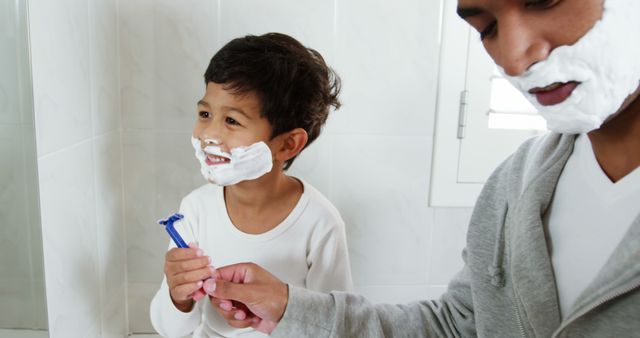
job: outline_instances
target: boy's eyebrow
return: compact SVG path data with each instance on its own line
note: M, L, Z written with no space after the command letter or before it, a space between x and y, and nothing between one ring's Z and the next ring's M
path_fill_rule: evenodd
M199 100L197 103L197 105L201 105L206 107L210 107L208 103L203 100Z
M463 19L465 19L469 17L479 15L485 12L481 8L473 7L458 7L457 10L457 14Z
M246 113L241 109L240 108L225 106L223 106L222 109L230 111L234 111L245 116L247 119L251 120L252 118Z

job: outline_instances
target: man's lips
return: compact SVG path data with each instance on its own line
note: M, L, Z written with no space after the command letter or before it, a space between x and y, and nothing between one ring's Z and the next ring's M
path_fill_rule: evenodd
M543 106L549 106L558 104L564 102L572 93L579 84L578 82L572 81L565 83L555 83L546 87L542 88L537 87L530 90L529 89L529 93L536 96L537 101Z
M228 163L230 162L230 159L225 157L215 155L211 154L206 154L205 152L206 156L205 159L205 163L210 166L212 165L216 165Z

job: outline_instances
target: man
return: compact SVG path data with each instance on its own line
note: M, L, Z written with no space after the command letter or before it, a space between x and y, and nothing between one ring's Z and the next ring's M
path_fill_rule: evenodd
M640 101L640 46L637 42L640 24L635 17L640 11L640 0L458 0L458 14L479 31L486 49L508 79L536 105L553 132L525 143L492 174L477 202L470 224L463 270L450 282L448 290L439 300L400 305L373 305L361 297L344 293L323 294L288 286L258 266L248 263L219 268L214 279L204 284L213 304L232 326L251 326L275 336L400 337L410 336L561 337L568 336L621 337L638 335L640 331L640 192Z

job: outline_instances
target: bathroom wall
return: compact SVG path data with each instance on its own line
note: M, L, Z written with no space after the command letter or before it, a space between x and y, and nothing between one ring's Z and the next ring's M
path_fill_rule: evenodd
M122 96L125 217L127 243L128 300L130 331L135 332L151 332L148 313L149 303L162 278L164 254L168 244L168 237L157 221L177 211L180 199L195 187L203 183L190 143L190 129L193 122L195 104L200 98L203 88L202 74L216 46L216 2L199 0L139 0L119 2L121 98Z
M38 201L37 177L31 79L28 49L26 1L0 0L0 72L0 272L0 338L4 328L47 330L46 305L44 289L42 244Z
M47 302L50 337L122 337L127 334L125 236L123 221L122 143L121 136L117 10L117 0L67 0L61 1L29 0L35 122L37 140L41 214L43 233Z
M435 115L439 54L440 1L406 0L392 2L379 0L271 0L206 1L202 0L138 0L119 2L120 72L122 105L125 218L127 249L129 328L133 332L152 332L148 317L148 305L162 277L164 252L169 240L155 221L177 210L181 197L203 183L191 150L189 138L195 115L195 104L204 91L202 76L211 56L227 41L238 36L276 31L287 33L321 52L343 79L343 108L332 114L322 135L294 164L289 172L312 183L336 205L346 222L356 290L377 302L398 302L437 297L445 290L447 281L462 265L460 253L465 241L470 209L429 208L428 198Z

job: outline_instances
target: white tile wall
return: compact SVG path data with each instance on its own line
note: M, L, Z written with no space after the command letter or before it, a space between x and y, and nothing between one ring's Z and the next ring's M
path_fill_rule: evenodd
M129 331L135 333L144 333L155 332L152 327L149 315L149 308L152 297L155 295L159 282L152 283L146 282L139 282L129 281L128 286L128 295L127 299L129 312ZM162 277L162 266L157 266L160 270L160 274L156 273L153 275L160 281Z
M336 11L336 61L334 65L344 80L343 100L345 105L343 110L335 114L335 118L329 126L331 132L344 133L373 133L383 135L402 135L431 136L433 128L438 63L439 7L437 1L411 0L394 1L374 0L338 0Z
M125 215L126 232L128 241L127 252L127 265L129 289L128 298L130 330L134 332L142 332L151 330L148 312L149 303L162 277L164 254L169 243L169 239L161 226L157 224L158 220L178 211L180 199L196 187L204 183L200 175L197 163L193 158L189 131L180 132L164 131L136 130L125 132L123 136L125 179L124 183L126 204Z
M153 24L153 0L138 0L136 1L118 1L118 15L120 75L120 89L122 104L122 116L123 126L140 128L147 125L152 129L155 124L154 116L155 112L155 102L153 98L155 85L154 81L155 47Z
M337 206L346 222L356 290L377 302L399 302L438 297L446 288L447 281L462 265L460 253L464 245L469 209L436 209L428 207L428 197L438 68L440 1L405 0L393 2L378 0L279 0L189 1L188 7L172 1L120 1L121 72L123 105L125 184L125 211L128 240L129 302L130 329L134 332L152 332L148 319L148 304L162 276L162 256L168 240L154 222L177 208L181 197L202 182L186 140L193 124L193 101L203 93L202 74L214 52L233 37L277 31L287 33L319 51L343 79L342 109L331 114L323 135L296 160L290 172L312 183Z
M158 286L162 276L164 254L169 239L156 221L178 210L180 199L196 187L204 183L199 173L190 143L191 129L195 121L196 103L204 93L203 74L216 47L218 1L191 0L178 2L169 0L153 1L119 1L120 53L121 89L124 133L123 137L125 220L128 245L127 252L129 326L131 332L152 332L148 314L149 303Z
M202 95L204 86L203 75L209 60L213 54L216 34L216 1L191 0L185 1L157 0L119 1L119 21L121 50L120 54L121 70L121 90L123 102L123 122L126 129L169 130L187 131L193 126L196 104Z
M39 329L46 329L46 308L42 264L42 250L38 204L35 158L35 136L32 113L31 84L29 79L28 44L25 3L18 1L0 1L0 93L0 225L0 324L0 328ZM8 337L9 333L0 332L0 336Z
M333 139L330 135L322 135L299 154L288 171L288 175L301 178L313 186L326 196L329 196L329 189L331 180L332 162L332 147Z
M0 124L16 124L20 123L20 115L19 100L15 99L20 91L20 87L16 86L17 79L19 79L19 71L17 55L16 51L19 37L16 28L17 25L15 16L16 10L14 4L7 2L1 2L0 7L0 47L3 51L0 55L0 68L3 72L3 76L0 77ZM13 51L11 53L4 51Z
M93 156L95 164L96 213L97 241L98 260L100 282L102 333L102 337L122 337L123 333L127 332L126 279L126 234L123 219L123 195L121 134L119 130L95 138L93 142Z
M128 277L130 282L157 282L162 276L164 253L168 245L169 239L161 226L156 221L178 211L180 199L197 186L203 184L196 161L191 159L192 149L190 143L190 133L139 131L129 131L124 134L123 144L126 173L125 178L125 196L128 203L125 212L125 220L127 225L128 249Z
M398 285L427 284L427 264L429 253L429 243L434 210L426 208L428 193L428 157L430 150L427 145L429 140L423 137L399 136L347 135L336 136L332 147L333 159L332 179L329 197L341 212L346 223L355 285Z
M119 85L119 70L117 16L117 2L113 0L102 0L100 1L88 1L90 22L89 23L89 38L91 58L90 68L91 94L91 114L93 130L93 136L120 130L122 125L120 110Z
M49 326L52 337L62 337L66 335L77 337L98 337L101 330L99 257L96 245L98 241L96 219L96 194L94 181L95 171L91 141L85 141L51 155L39 158L41 211L42 219L49 320Z
M237 0L233 1L220 1L220 8L218 20L218 31L220 39L217 49L232 39L249 34L258 35L270 32L280 32L289 34L303 43L319 51L326 60L332 60L334 49L334 21L335 1L321 0L306 0L302 1L280 0L269 1L253 0Z
M91 111L89 26L87 1L77 0L50 1L46 0L35 0L30 2L30 20L34 102L37 125L37 136L38 154L42 156L75 144L92 136Z
M0 338L49 338L48 332L40 330L20 330L4 329L0 329Z
M127 128L146 128L154 130L167 130L190 131L194 124L196 111L196 103L203 95L204 84L203 75L215 48L216 1L190 0L177 1L173 0L155 0L153 6L153 21L155 66L152 77L154 84L153 100L155 104L151 119L140 125L126 125Z
M3 162L0 166L0 232L0 247L3 253L0 257L0 266L2 270L0 277L0 327L25 328L46 328L43 291L44 284L42 278L42 259L38 220L35 216L33 208L36 204L34 188L35 184L31 157L33 156L34 142L33 125L16 125L0 124L0 157Z
M68 0L57 2L35 0L29 2L35 120L37 136L40 198L42 220L49 327L51 337L124 337L127 333L126 299L125 236L123 221L123 201L122 156L119 78L117 0L84 1L80 0Z

